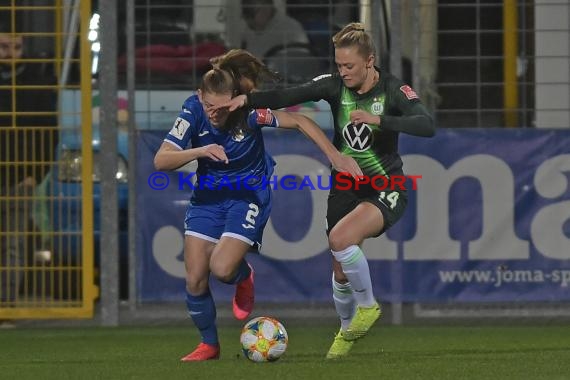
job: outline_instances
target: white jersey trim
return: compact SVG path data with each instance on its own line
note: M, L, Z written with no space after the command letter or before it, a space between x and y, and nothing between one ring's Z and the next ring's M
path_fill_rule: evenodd
M197 237L201 239L215 243L219 243L219 239L213 238L209 236L193 231L187 231L189 230L185 231L185 235L187 235Z
M168 143L180 149L181 150L183 150L183 148L181 147L176 143L171 140L167 139L164 139L163 141Z
M222 237L226 236L234 238L242 241L252 246L256 243L255 242L241 235L234 233L230 232L226 232L222 234Z

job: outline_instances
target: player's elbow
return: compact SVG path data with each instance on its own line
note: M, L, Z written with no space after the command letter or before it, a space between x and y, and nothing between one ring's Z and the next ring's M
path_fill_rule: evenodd
M165 159L163 155L160 152L156 154L153 161L155 170L159 171L168 170L169 168Z
M154 160L154 166L155 170L159 171L164 170L164 166L163 168L162 163L158 157L155 157Z

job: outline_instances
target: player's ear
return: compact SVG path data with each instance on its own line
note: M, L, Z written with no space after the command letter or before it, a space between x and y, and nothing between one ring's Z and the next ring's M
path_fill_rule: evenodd
M373 67L375 62L375 57L374 55L370 55L367 60L367 65L366 65L369 69Z
M203 98L201 89L198 89L197 92L198 97L200 102L202 103L203 102Z

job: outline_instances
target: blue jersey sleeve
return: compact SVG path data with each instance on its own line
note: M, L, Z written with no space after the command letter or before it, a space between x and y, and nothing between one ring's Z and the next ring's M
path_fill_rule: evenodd
M176 119L171 130L166 136L165 140L182 149L186 149L188 146L191 138L192 132L196 127L197 118L195 114L190 110L184 107L183 107L182 111Z
M270 109L266 108L264 109L256 109L251 111L248 116L248 126L251 128L272 127L274 128L279 126L278 120Z

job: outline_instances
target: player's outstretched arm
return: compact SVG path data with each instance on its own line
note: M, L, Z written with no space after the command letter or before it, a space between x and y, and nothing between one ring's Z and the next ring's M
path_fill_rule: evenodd
M356 162L352 157L341 154L330 141L318 125L312 120L304 115L285 112L283 111L273 111L278 120L280 128L298 129L316 144L327 157L334 169L340 172L347 173L353 176L363 176L362 171Z
M154 161L155 170L174 170L190 162L202 157L206 157L216 161L222 161L228 164L228 159L222 146L216 144L212 144L200 147L182 150L172 144L164 141L155 156Z
M220 109L226 109L230 112L232 112L239 108L240 108L244 107L247 103L247 96L243 94L234 97L230 100L229 101L212 107L212 110L216 111Z
M277 89L258 91L253 91L246 95L244 94L236 96L227 102L213 107L214 110L224 108L231 112L237 109L247 106L253 109L260 108L278 109L310 101L318 101L322 99L328 99L334 89L338 87L336 80L329 75L323 75L320 80L312 80L306 83L296 86L281 89Z

